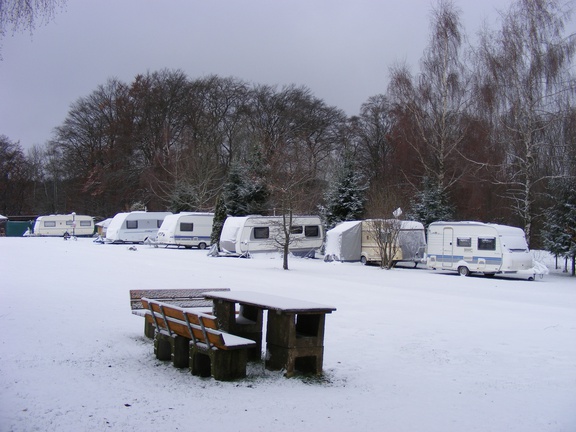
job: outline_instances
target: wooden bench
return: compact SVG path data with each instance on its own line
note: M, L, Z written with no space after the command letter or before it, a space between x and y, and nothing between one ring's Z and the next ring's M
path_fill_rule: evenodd
M146 312L141 302L143 297L153 300L167 303L184 308L190 308L201 307L208 308L212 307L212 300L204 298L203 293L213 291L230 291L230 288L201 288L197 289L161 289L139 290L130 290L130 304L132 313L139 316L145 316ZM154 338L154 328L148 320L145 320L144 334L150 338Z
M246 377L247 349L256 346L254 341L227 333L220 330L216 317L200 312L195 312L173 305L145 298L141 298L142 307L146 310L145 319L155 328L154 345L155 356L160 360L172 360L175 367L189 367L192 374L205 377L212 376L217 380L227 381Z

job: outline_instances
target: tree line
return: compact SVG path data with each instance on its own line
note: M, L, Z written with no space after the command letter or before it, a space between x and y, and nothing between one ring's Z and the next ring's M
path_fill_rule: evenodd
M450 1L440 0L432 9L429 41L415 74L404 63L391 66L387 92L370 97L353 117L326 103L302 85L271 86L249 83L233 77L209 76L191 79L181 70L161 70L137 75L130 84L112 78L72 104L64 120L47 143L24 152L19 142L0 136L0 212L7 215L77 212L103 217L134 209L182 211L216 211L226 214L258 213L263 214L323 214L329 225L351 218L388 218L398 206L411 218L427 224L435 220L476 220L522 226L532 246L541 246L547 238L546 213L556 202L556 184L576 190L576 122L574 62L576 36L565 31L569 16L563 2L552 0L518 0L503 14L499 29L482 29L474 45L468 43L457 7Z

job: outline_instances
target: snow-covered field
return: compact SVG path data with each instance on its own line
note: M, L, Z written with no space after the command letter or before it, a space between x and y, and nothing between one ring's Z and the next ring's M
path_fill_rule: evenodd
M321 260L290 259L290 271L283 271L281 259L208 258L205 251L138 246L133 252L127 246L94 244L90 238L67 242L59 238L0 238L0 431L151 431L155 430L292 431L359 431L428 432L471 431L572 432L576 430L576 280L556 270L536 281L461 276L422 269L382 270L357 264L326 263ZM327 317L323 379L303 377L285 378L281 372L266 371L261 364L249 364L248 379L226 383L196 376L155 359L152 342L143 336L143 319L130 313L128 290L139 288L192 288L196 287L223 287L264 292L332 305L338 310Z

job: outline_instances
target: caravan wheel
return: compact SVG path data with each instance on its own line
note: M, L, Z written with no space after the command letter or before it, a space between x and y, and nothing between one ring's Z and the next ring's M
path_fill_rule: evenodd
M459 267L458 268L458 273L462 276L469 276L470 274L470 273L469 269L465 266L461 266Z
M206 249L207 246L206 243L202 242L200 244L199 242L198 248L202 250Z
M362 265L367 265L367 260L365 256L361 256L360 261Z

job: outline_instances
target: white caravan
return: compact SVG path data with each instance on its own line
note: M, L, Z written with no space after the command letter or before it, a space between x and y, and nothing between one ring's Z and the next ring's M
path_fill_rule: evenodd
M95 232L95 226L94 217L72 213L65 215L51 215L41 216L36 219L33 229L33 234L36 236L64 236L66 232L71 236L92 236Z
M529 279L533 279L536 272L534 267L532 255L528 247L523 230L515 227L477 222L433 222L428 229L427 266L432 269L456 271L465 276L475 273L483 273L484 275L509 274L519 273L528 275Z
M371 224L376 220L369 220L343 222L326 233L325 260L329 261L334 260L346 262L352 262L359 261L365 264L379 262L381 258L378 244L374 238L374 228ZM420 222L412 221L401 221L394 259L394 264L398 262L412 262L416 265L424 260L426 243L424 226Z
M183 212L166 216L157 234L157 243L160 245L183 247L187 248L196 247L200 249L204 249L211 244L211 238L214 215L213 213L187 212Z
M110 223L106 231L105 243L141 243L148 240L155 240L159 229L165 217L173 213L167 212L156 212L135 211L127 213L120 213L116 214Z
M262 216L252 215L239 217L228 217L223 226L219 242L220 248L224 253L237 256L248 256L252 253L280 251L283 234L283 216ZM290 232L291 243L289 248L291 253L298 256L314 257L316 252L321 249L324 238L320 216L293 216Z

